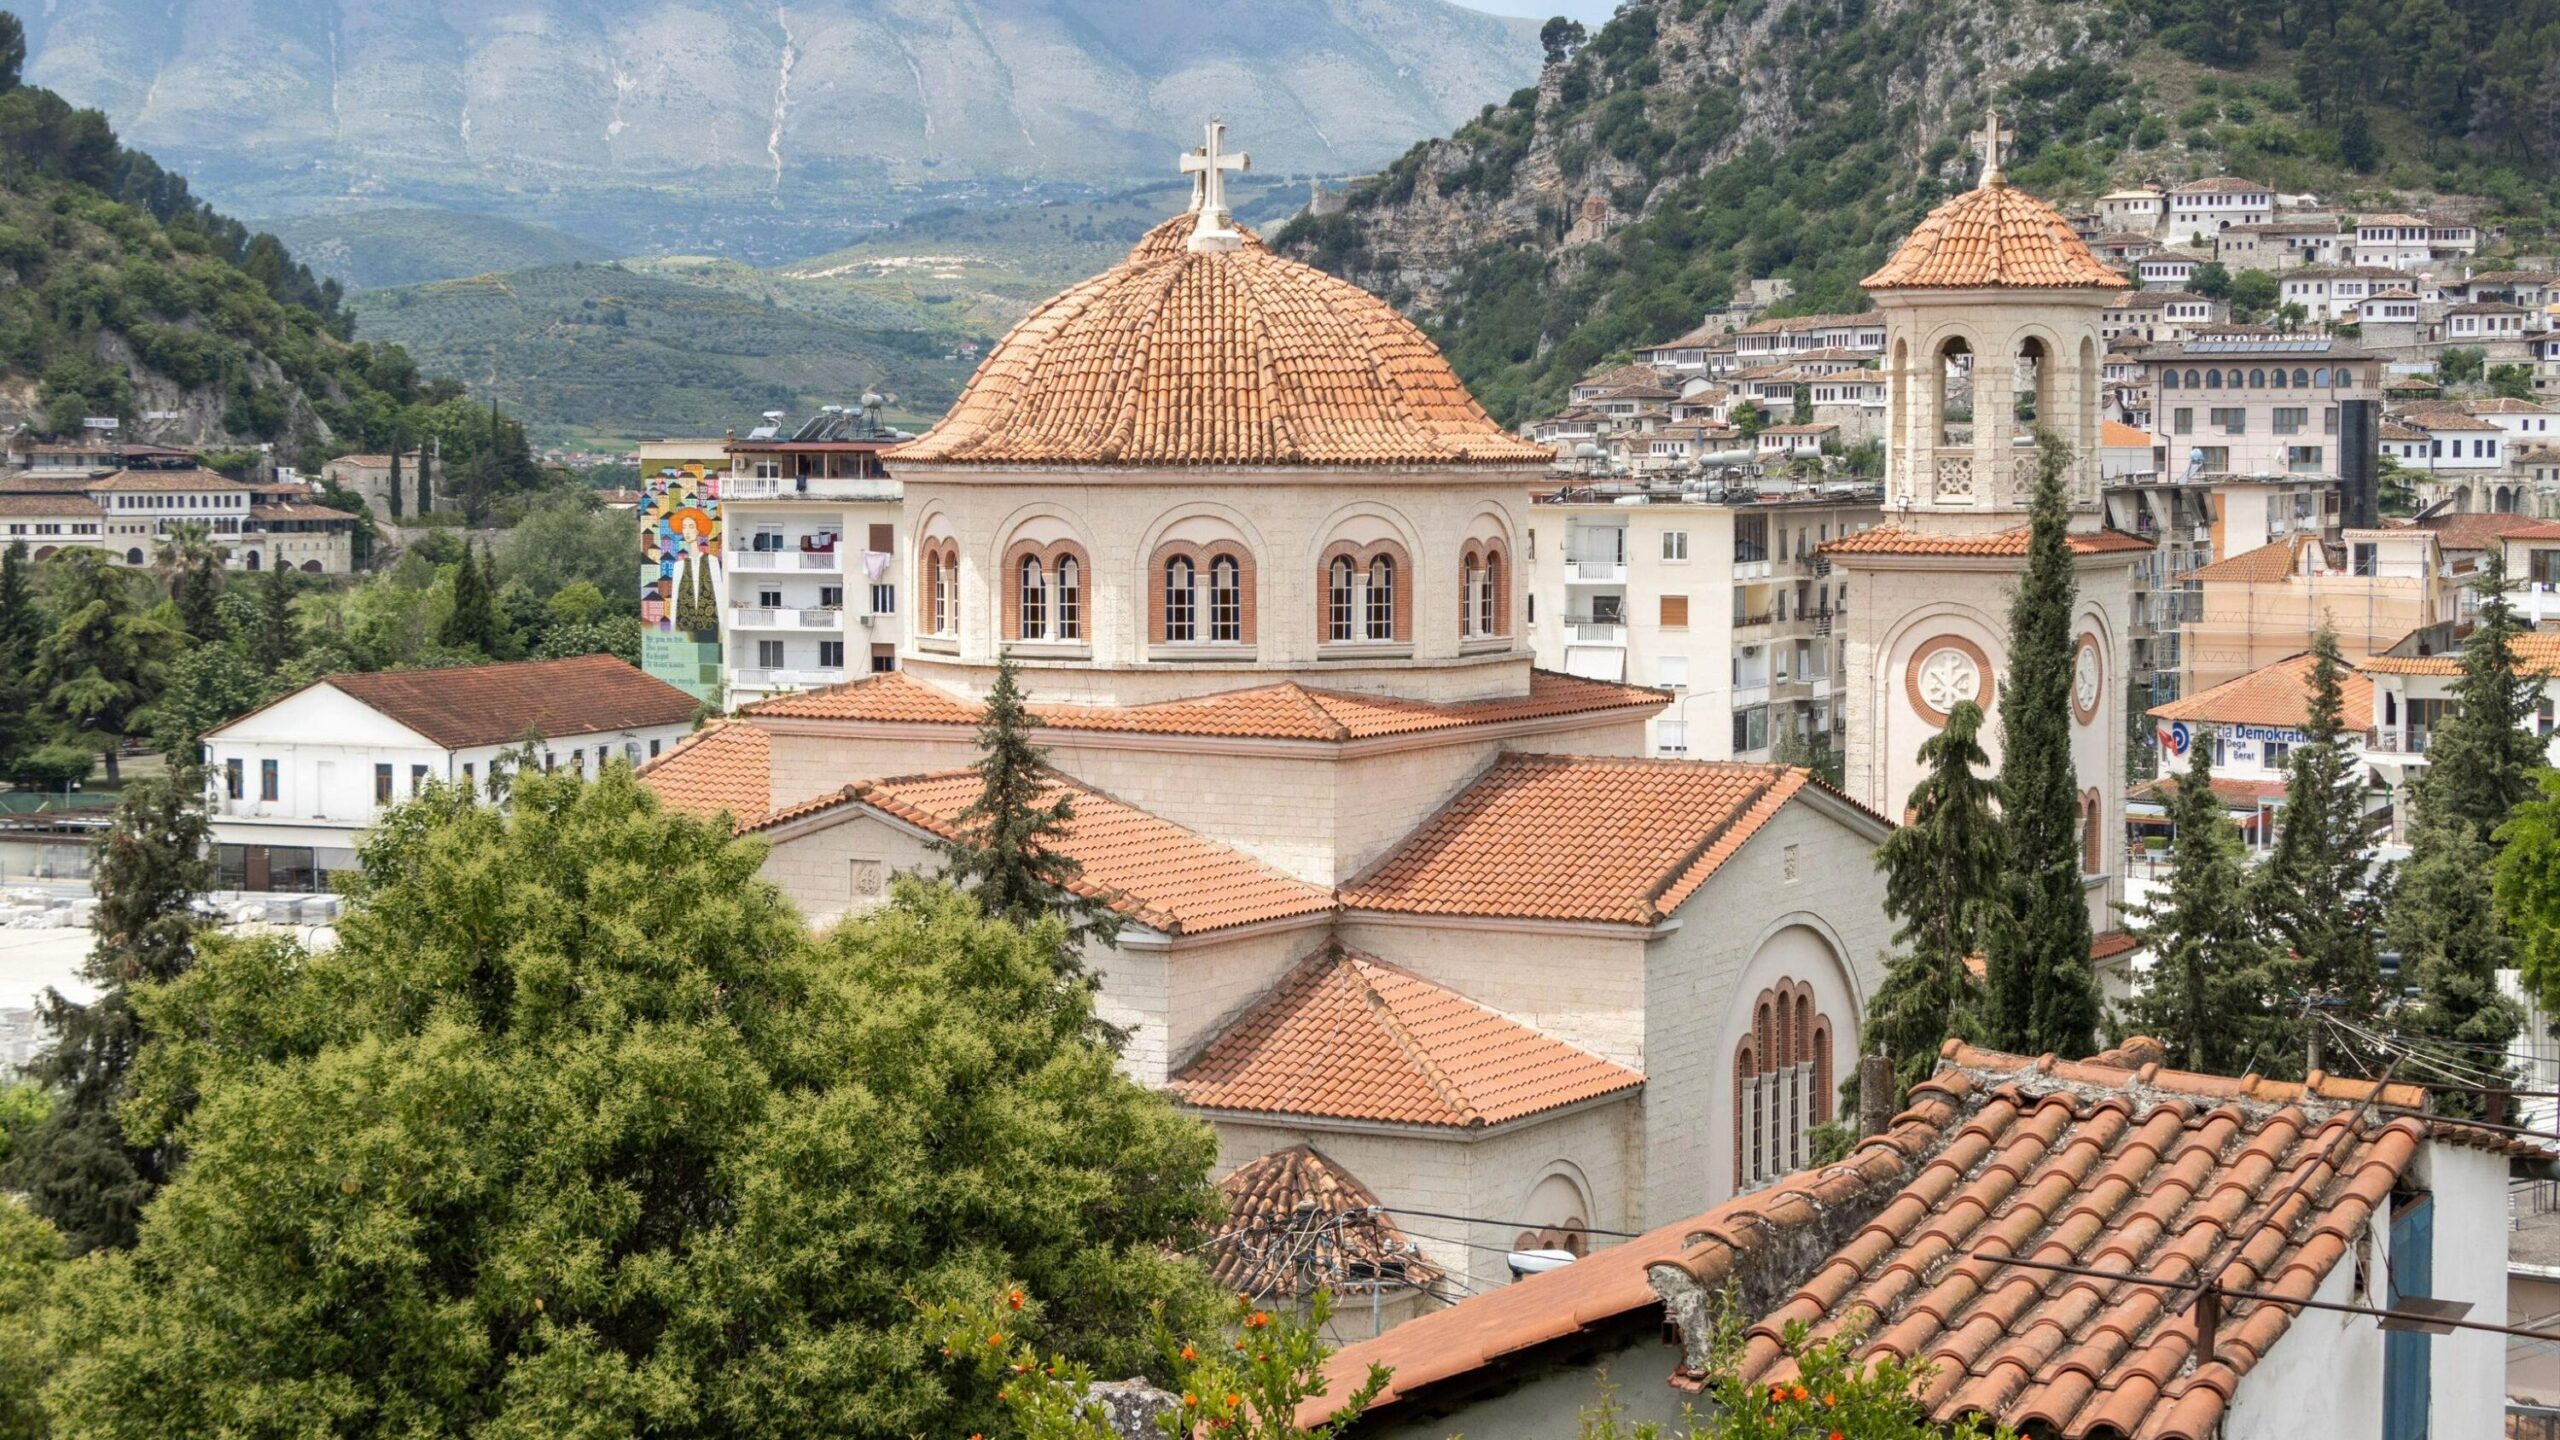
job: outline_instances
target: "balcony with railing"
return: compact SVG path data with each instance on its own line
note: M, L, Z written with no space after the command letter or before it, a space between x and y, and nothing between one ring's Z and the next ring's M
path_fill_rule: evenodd
M734 474L721 476L718 489L722 500L760 500L870 502L898 502L902 492L898 482L882 477L755 476Z
M846 677L844 669L737 667L730 672L732 686L741 689L776 690L783 689L813 689L842 683Z
M1568 615L1564 621L1568 641L1573 644L1623 647L1627 642L1627 628L1622 614L1601 613L1582 615Z
M841 573L845 562L844 553L838 550L776 550L732 549L727 556L727 566L734 571L755 573L786 572Z
M2397 726L2376 726L2365 732L2366 749L2382 753L2420 755L2427 751L2431 738L2431 727L2403 723Z
M1604 555L1589 557L1569 557L1566 562L1568 584L1584 585L1601 584L1622 584L1627 580L1628 568L1623 559Z
M809 630L837 631L843 628L843 613L841 607L813 607L763 606L734 604L730 607L732 627L736 629Z
M1755 612L1735 614L1732 619L1732 627L1735 632L1764 630L1774 626L1777 618L1773 610L1762 610Z

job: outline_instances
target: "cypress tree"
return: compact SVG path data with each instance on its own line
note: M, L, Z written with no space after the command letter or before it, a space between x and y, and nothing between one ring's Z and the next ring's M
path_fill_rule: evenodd
M2528 728L2539 697L2542 676L2523 677L2514 644L2520 628L2510 597L2511 587L2500 552L2493 546L2485 555L2473 586L2480 597L2475 624L2462 648L2462 673L2451 714L2438 726L2429 743L2426 787L2439 818L2462 824L2484 842L2534 790L2530 773L2542 763L2541 742Z
M402 519L404 514L404 503L401 453L396 443L392 451L387 491L387 500L390 518L396 521Z
M417 468L416 493L418 514L423 517L432 513L434 502L432 467L426 452L422 449Z
M49 990L43 1009L54 1042L28 1066L34 1078L58 1091L58 1100L47 1119L17 1139L0 1182L25 1193L33 1208L55 1224L75 1251L133 1243L142 1204L171 1171L176 1155L166 1142L135 1144L123 1132L116 1116L146 1031L132 1001L133 986L171 981L193 964L199 926L192 906L214 883L201 770L182 765L128 786L96 851L95 940L82 975L97 987L97 999L82 1005Z
M2379 975L2373 936L2379 910L2372 886L2362 801L2343 721L2344 666L2334 628L2324 622L2315 634L2305 741L2292 748L2286 798L2274 851L2255 874L2250 907L2263 933L2278 947L2278 1003L2297 1017L2312 998L2324 998L2350 1018L2372 1015L2378 999ZM2318 1049L2318 1034L2308 1021L2290 1020L2308 1055ZM2276 1073L2291 1069L2289 1054L2269 1069Z
M283 565L268 569L260 581L258 623L254 637L253 658L261 672L272 679L300 653L300 636L293 609L293 583L290 572Z
M2041 431L2027 564L2011 604L2008 672L2002 697L2004 754L2000 782L2008 873L1986 950L1990 1042L2017 1053L2080 1056L2093 1052L2102 1002L2090 957L2092 935L2081 871L2081 803L2071 746L2071 700L2076 574L2068 543L2069 506L2065 478L2073 455L2066 442Z
M2387 935L2421 994L2417 1004L2398 1013L2402 1026L2424 1047L2437 1049L2451 1069L2443 1078L2484 1071L2505 1075L2507 1066L2491 1052L2504 1050L2522 1027L2522 1010L2498 991L2497 970L2511 963L2513 947L2493 894L2496 855L2491 843L2441 798L2452 789L2432 766L2419 786L2410 836L2411 854L2395 874ZM2478 1098L2458 1091L2436 1096L2436 1104L2456 1114L2482 1114Z
M485 656L494 655L499 643L499 623L486 571L479 563L472 546L468 545L453 570L452 605L443 618L435 635L438 643L457 649L473 649Z
M1886 874L1886 908L1898 923L1894 953L1870 1008L1867 1045L1893 1060L1897 1091L1929 1074L1945 1038L1978 1032L1979 987L1966 963L1979 950L1986 916L1998 897L2002 874L2001 839L1992 782L1979 772L1989 764L1978 738L1984 715L1969 701L1957 704L1940 731L1923 744L1918 755L1929 772L1910 793L1907 822L1879 847L1875 865Z
M1081 865L1049 844L1074 818L1070 794L1055 789L1055 777L1045 764L1046 752L1031 741L1030 732L1042 723L1024 704L1015 663L1003 655L978 731L980 796L957 816L956 835L935 847L948 859L941 878L972 895L984 914L1026 928L1053 917L1066 927L1055 961L1062 975L1082 975L1078 946L1087 941L1107 945L1117 937L1121 919L1104 898L1078 893Z
M12 542L0 554L0 769L11 767L42 740L33 711L35 696L31 673L36 647L45 632L28 577L28 549L22 540Z
M2200 736L2190 749L2187 771L2177 781L2169 812L2174 826L2174 873L2164 894L2128 910L2128 929L2154 957L2147 985L2129 1006L2132 1028L2162 1041L2175 1067L2217 1074L2245 1074L2285 1039L2274 1008L2275 976L2243 902L2246 880L2240 836L2211 788L2211 745Z

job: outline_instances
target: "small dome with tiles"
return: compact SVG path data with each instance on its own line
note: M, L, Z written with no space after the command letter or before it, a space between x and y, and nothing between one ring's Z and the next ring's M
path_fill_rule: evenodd
M1923 218L1890 261L1861 282L1866 290L1999 287L2033 289L2127 288L2131 283L2100 260L2059 213L2038 198L2005 184L2000 167L2001 148L2012 136L1993 112L1975 139L1984 152L1980 186L1940 205Z
M1272 253L1248 229L1228 227L1221 245L1201 245L1197 215L1182 215L1151 229L1123 262L1043 303L997 344L942 421L920 438L889 453L892 464L1315 467L1374 466L1452 467L1545 465L1554 452L1507 432L1478 405L1433 343L1409 319L1356 285Z

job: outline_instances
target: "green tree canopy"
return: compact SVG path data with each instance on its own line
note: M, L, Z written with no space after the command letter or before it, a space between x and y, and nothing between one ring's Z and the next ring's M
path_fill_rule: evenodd
M2380 919L2361 790L2343 721L2345 667L2334 628L2324 620L2314 638L2310 699L2303 742L2292 747L2286 797L2273 852L2252 878L2251 909L2263 934L2279 951L2279 995L2288 1012L2299 1016L2314 995L2332 1001L2350 1017L2371 1016L2378 1002L2379 976L2373 933ZM2295 1057L2287 1055L2269 1063L2271 1074L2290 1071Z
M168 661L184 642L172 611L142 610L136 602L133 573L118 568L102 549L72 548L54 559L61 586L58 627L35 647L34 683L42 706L64 740L103 756L111 779L120 775L116 745L133 731L132 716L158 694Z
M2067 444L2047 430L2038 434L2039 471L2033 495L2028 560L2011 602L2008 673L2002 691L2003 754L2000 787L2008 875L1986 947L1989 1042L2016 1053L2082 1056L2094 1051L2101 1002L2090 954L2093 939L2082 877L2082 807L2071 743L2071 695L2077 579L2067 539L2069 504L2065 479L2074 456Z
M90 1272L67 1324L78 1356L47 1392L62 1433L133 1438L248 1430L350 1437L825 1437L995 1431L993 1391L936 1360L929 1305L974 1301L1011 1279L1049 1298L1049 1334L1108 1374L1144 1369L1154 1300L1189 1324L1206 1311L1199 1271L1172 1251L1215 1214L1210 1134L1122 1076L1093 1033L1087 994L1054 977L1055 922L1029 935L982 918L966 899L904 881L890 905L814 943L758 871L764 847L661 808L618 766L596 781L523 773L503 814L444 786L390 814L366 843L335 949L311 955L276 939L211 945L196 970L144 1002L155 1035L133 1124L171 1126L190 1159L147 1215L139 1246Z
M2510 597L2512 588L2499 546L2486 550L2472 583L2478 602L2476 622L2462 645L2462 675L2454 691L2452 712L2437 725L2429 742L2426 786L2440 818L2461 824L2484 842L2532 790L2530 772L2542 764L2542 742L2529 729L2541 692L2542 675L2523 675L2515 643L2522 628Z

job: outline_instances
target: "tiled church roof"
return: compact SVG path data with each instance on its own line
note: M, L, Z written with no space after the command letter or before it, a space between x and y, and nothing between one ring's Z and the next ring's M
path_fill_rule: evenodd
M1954 535L1933 533L1887 522L1827 543L1820 548L1826 555L1917 555L2022 557L2028 553L2031 537L2028 526L1980 534ZM2066 541L2074 554L2084 555L2149 552L2155 548L2155 541L2117 530L2103 529L2093 532L2071 532Z
M1491 1126L1641 1086L1641 1074L1568 1045L1373 956L1333 944L1311 955L1171 1079L1171 1088L1184 1102L1204 1108L1468 1129Z
M1361 1291L1382 1276L1393 1286L1427 1287L1439 1279L1439 1271L1414 1253L1413 1244L1384 1213L1357 1214L1378 1209L1379 1199L1355 1177L1322 1153L1302 1143L1244 1164L1218 1183L1229 1210L1210 1255L1210 1278L1225 1292L1258 1298L1299 1296L1309 1280L1337 1295ZM1299 1206L1311 1202L1310 1213L1330 1221L1318 1234L1308 1234Z
M1916 227L1892 259L1862 282L1865 289L2006 287L2126 289L2129 281L2100 261L2060 214L2031 194L1997 182L1959 195L1934 209Z
M1121 264L1056 296L1035 310L995 347L944 418L922 437L889 453L891 464L1082 464L1126 466L1541 465L1553 451L1511 435L1485 414L1421 330L1379 298L1347 282L1273 254L1251 235L1235 250L1194 252L1185 242L1194 222L1184 215L1154 228Z

